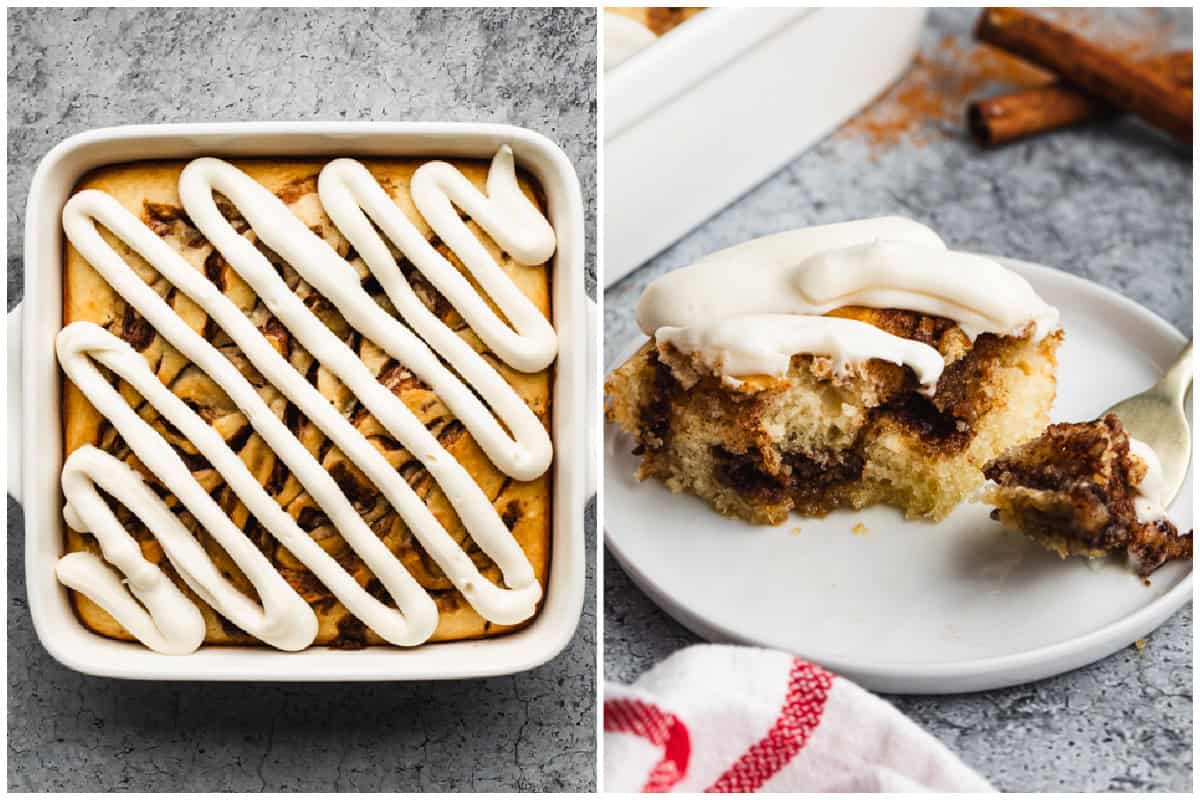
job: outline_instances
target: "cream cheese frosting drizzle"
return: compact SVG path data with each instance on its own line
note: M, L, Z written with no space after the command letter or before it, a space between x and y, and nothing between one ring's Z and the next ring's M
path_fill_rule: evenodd
M825 313L846 305L905 309L953 319L972 341L984 332L1010 336L1019 335L1032 323L1034 340L1039 340L1058 327L1058 312L1039 298L1027 281L992 260L973 254L936 249L910 242L881 240L814 255L799 265L794 276L794 293L800 313Z
M547 432L533 412L491 365L422 303L411 288L372 221L440 291L488 345L507 362L527 372L543 369L554 359L557 337L544 316L512 283L454 211L449 198L454 197L489 235L521 264L540 264L548 259L556 245L553 230L517 187L511 151L502 149L490 174L487 198L450 165L435 163L423 165L413 177L411 189L415 204L435 232L452 247L482 287L523 335L516 334L490 310L464 276L439 253L392 201L361 163L344 158L324 167L318 183L321 202L331 219L362 257L412 332L371 302L364 305L357 280L330 281L329 291L317 286L341 308L347 304L366 309L378 341L444 399L498 467L517 480L529 480L545 472L552 453ZM429 351L431 346L484 397L516 438L511 438L474 394L457 390L461 382ZM512 234L529 231L523 240ZM516 186L517 196L508 194Z
M1025 279L987 258L949 250L936 233L921 224L899 217L883 217L796 230L765 237L712 254L691 265L664 275L646 289L636 310L640 328L649 336L662 329L695 330L692 334L672 333L668 336L702 344L720 323L721 339L731 344L743 335L746 342L737 361L777 365L785 342L803 346L821 329L827 341L824 349L893 361L898 345L882 337L865 338L856 327L822 315L845 306L905 309L953 319L972 341L983 332L1019 336L1031 328L1036 340L1058 328L1058 312L1039 298ZM789 316L813 319L803 325L805 337L797 338ZM718 347L706 357L716 364L722 357Z
M655 42L658 38L650 29L637 21L620 14L606 13L603 20L604 28L603 58L605 71L611 70Z
M924 393L932 394L945 364L938 350L923 343L898 337L864 322L850 319L786 315L759 314L737 316L684 328L662 327L655 332L658 345L668 343L684 354L698 354L707 367L727 377L740 378L756 375L785 375L793 354L804 353L828 357L832 361L834 374L841 376L870 359L877 359L912 368Z
M297 650L309 646L317 633L317 620L311 609L191 474L179 455L125 400L92 363L99 362L124 379L170 422L186 434L238 491L252 483L288 522L292 518L262 490L241 459L226 445L220 435L157 379L141 356L124 341L92 323L72 323L57 336L56 347L64 371L102 415L110 420L149 471L157 475L242 570L262 600L262 609L225 579L193 536L129 466L99 449L88 445L73 452L64 467L62 483L67 503L64 515L72 529L95 534L105 558L122 572L135 596L151 592L173 599L146 606L159 636L141 640L151 648L171 653L190 652L200 643L179 629L191 615L178 617L178 603L162 583L171 581L142 556L139 545L121 526L93 487L97 484L116 497L154 533L169 561L187 584L219 613L248 633L280 649ZM124 602L107 590L113 575L94 555L89 568L72 553L60 560L57 572L65 582L97 601L118 620L136 635L146 627L145 612L135 614L124 591ZM178 596L199 615L198 610L182 594ZM299 536L313 541L291 521ZM252 512L264 510L257 502Z
M399 399L378 382L353 351L317 319L276 273L270 262L219 213L213 194L217 190L236 206L260 238L337 306L347 322L429 383L502 470L515 477L540 475L550 461L550 443L533 416L507 384L484 375L482 356L466 353L419 315L408 314L514 432L510 439L467 387L440 365L427 346L362 292L356 272L268 191L232 165L213 159L199 159L186 166L180 181L181 201L193 222L273 314L323 367L340 379L391 434L427 468L480 548L499 566L507 588L491 584L380 452L280 355L233 302L114 199L95 190L78 193L64 209L64 228L70 241L111 286L173 346L220 385L397 602L398 611L374 599L313 541L257 482L218 434L167 389L157 392L147 381L159 382L140 356L118 360L129 383L148 387L142 395L195 443L259 522L311 570L349 610L388 642L416 645L430 637L438 621L434 601L370 529L334 481L228 360L172 310L98 234L97 221L126 243L222 327L254 367L306 416L376 485L452 583L486 620L511 625L532 616L542 592L527 558L476 482ZM420 182L414 175L412 192L419 209L430 209L431 224L516 328L515 334L474 295L480 308L464 311L472 300L444 274L436 285L450 287L448 297L502 359L519 370L541 369L553 359L556 346L553 329L504 274L453 211L461 206L521 264L541 263L554 251L553 231L519 189L510 150L501 148L489 173L486 198L451 166L435 162ZM90 335L63 332L59 338L88 345L59 351L70 376L89 399L103 394L100 372L80 369L79 364L113 351L120 340L91 323L79 323ZM337 194L343 176L357 172L343 159L322 183L343 219L361 214L355 198L365 195L373 219L387 220L387 235L404 228L371 192ZM107 415L138 457L168 445L152 430L137 429L127 415ZM373 252L367 262L391 298L411 292L393 260ZM395 245L421 269L440 269L406 231ZM175 470L154 473L185 487L177 496L203 503ZM97 588L106 569L98 561L75 571L91 572ZM355 237L373 251L383 244L357 232ZM282 615L297 627L306 607ZM68 513L94 529L96 519ZM217 597L228 604L239 602L225 591Z
M65 516L71 528L83 532L91 530L101 546L103 558L83 550L63 556L56 565L56 574L62 583L88 596L148 647L164 654L182 654L194 651L205 637L205 622L198 608L156 565L145 559L136 540L122 526L95 489L96 484L128 506L136 508L144 521L161 531L158 538L169 561L207 563L190 550L199 549L194 537L127 464L90 445L74 450L63 468L62 485L66 499ZM124 576L124 583L104 562L111 564ZM197 579L188 574L187 580L195 589Z
M751 240L711 254L694 263L663 275L646 288L637 306L637 320L642 331L649 336L661 326L682 327L741 314L768 313L807 313L806 304L798 303L793 278L798 266L812 256L878 240L907 241L944 250L945 245L935 232L923 225L901 217L883 217L793 230Z
M1158 521L1166 518L1165 507L1169 499L1167 493L1161 463L1154 450L1147 443L1129 436L1129 450L1146 464L1146 472L1142 481L1135 487L1134 508L1139 521L1145 523Z

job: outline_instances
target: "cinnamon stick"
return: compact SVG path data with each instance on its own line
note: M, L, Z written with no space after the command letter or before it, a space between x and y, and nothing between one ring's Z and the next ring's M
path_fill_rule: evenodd
M1104 101L1082 93L1067 84L1058 81L1044 86L972 102L968 107L967 122L970 134L980 146L995 146L1023 137L1086 121L1108 118L1120 112ZM1165 78L1178 90L1186 90L1190 95L1192 84L1192 51L1177 51L1150 58L1140 63Z
M998 47L1056 73L1061 79L1087 94L1098 98L1119 109L1136 115L1180 141L1190 144L1192 140L1192 99L1189 93L1179 91L1164 77L1145 66L1133 62L1065 29L1018 9L1010 8L986 8L981 15L974 34L978 40Z

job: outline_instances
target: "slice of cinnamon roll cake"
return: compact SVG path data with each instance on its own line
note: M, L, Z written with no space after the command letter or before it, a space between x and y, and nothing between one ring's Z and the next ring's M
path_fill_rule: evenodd
M837 508L892 504L909 516L939 520L983 482L982 466L1009 447L1037 436L1045 427L1055 394L1056 351L1062 340L1057 311L1042 301L1024 279L992 260L950 250L931 229L906 219L889 217L797 230L750 241L663 276L647 288L638 307L639 326L651 339L606 381L606 416L634 438L641 461L638 478L660 478L672 491L695 493L720 513L758 523L780 524L791 511L817 517Z

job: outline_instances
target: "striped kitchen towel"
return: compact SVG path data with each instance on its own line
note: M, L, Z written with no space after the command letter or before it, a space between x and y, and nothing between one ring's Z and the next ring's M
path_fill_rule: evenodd
M890 792L919 791L992 792L987 782L960 761L947 748L882 699L807 661L777 651L724 645L697 645L677 652L639 678L633 686L607 684L604 708L604 790L623 792Z

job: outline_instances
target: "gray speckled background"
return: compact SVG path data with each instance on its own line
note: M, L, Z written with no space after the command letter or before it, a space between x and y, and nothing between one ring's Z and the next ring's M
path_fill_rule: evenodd
M964 140L959 122L930 124L921 139L879 150L860 137L838 134L820 143L605 293L605 347L608 360L637 334L632 308L650 279L717 249L757 236L793 227L889 213L904 214L931 225L956 247L1047 263L1118 290L1164 317L1186 334L1192 333L1192 166L1187 155L1132 120L1051 134L991 152L981 152ZM1127 649L1091 666L1052 679L999 691L944 697L890 697L890 701L940 739L999 788L1008 791L1189 791L1192 786L1192 607L1188 605L1149 637L1145 650ZM605 569L604 658L606 680L631 681L661 658L698 639L657 609L609 557ZM923 35L922 50L931 56L947 34L965 40L977 12L954 9L934 11ZM1191 10L1169 11L1173 47L1191 47ZM1146 25L1142 12L1117 12L1117 25Z
M321 10L253 9L105 10L45 9L8 12L8 307L21 298L23 208L33 168L54 143L88 128L126 123L304 119L486 121L516 123L547 134L573 158L588 203L589 287L595 286L590 241L594 227L596 94L594 10ZM591 564L584 615L569 649L546 666L514 677L451 683L313 685L149 684L83 677L60 666L37 644L25 604L21 511L8 499L8 787L18 791L249 791L588 790L594 787L595 607ZM586 514L590 553L595 509Z

